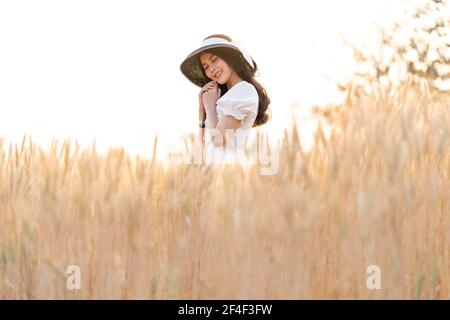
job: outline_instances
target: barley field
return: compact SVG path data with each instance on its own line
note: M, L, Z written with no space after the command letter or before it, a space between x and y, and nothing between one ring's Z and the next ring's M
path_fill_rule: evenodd
M230 165L211 167L193 164L163 163L155 157L148 159L130 156L121 148L99 155L94 146L82 148L76 143L53 141L48 151L37 147L28 136L22 143L3 145L0 160L0 299L450 299L450 97L409 80L394 95L379 90L370 95L362 95L350 90L344 105L323 113L331 122L331 133L327 138L321 129L316 132L314 148L304 151L297 134L301 127L286 128L285 135L279 146L279 169L274 175L261 175L258 166L243 167ZM81 286L73 291L68 287L68 268L71 264L79 267ZM369 266L379 266L380 288L367 287Z

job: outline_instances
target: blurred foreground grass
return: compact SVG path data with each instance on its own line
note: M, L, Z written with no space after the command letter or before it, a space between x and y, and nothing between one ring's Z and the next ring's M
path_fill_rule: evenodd
M111 150L105 155L98 154L93 147L80 149L76 144L54 142L49 152L39 149L30 141L4 147L0 157L0 298L17 299L288 299L382 299L450 299L450 99L448 95L431 92L408 82L394 96L379 94L366 97L350 93L346 103L327 115L333 122L328 140L319 129L314 147L308 152L302 150L295 126L287 129L280 151L279 171L274 175L262 176L257 166L245 167L234 166L206 167L176 163L166 166L156 159L147 160L127 155L123 150ZM81 269L81 290L66 289L66 267L77 264ZM370 290L366 287L367 269L372 264L381 268L381 290Z

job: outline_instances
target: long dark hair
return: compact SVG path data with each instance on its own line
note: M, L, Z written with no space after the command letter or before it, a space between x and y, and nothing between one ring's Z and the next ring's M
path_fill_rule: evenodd
M254 122L253 127L256 127L264 124L271 119L271 111L268 107L270 103L270 100L265 89L255 78L255 74L258 70L256 62L254 61L255 68L250 67L243 56L234 49L221 47L223 48L212 48L204 51L216 55L225 61L237 74L241 79L250 83L255 87L259 97L259 102L258 113ZM207 37L204 40L214 37L222 38L231 42L232 38L223 34L215 34ZM219 84L219 88L221 89L221 97L228 91L226 84ZM207 79L208 78L203 68L201 69Z

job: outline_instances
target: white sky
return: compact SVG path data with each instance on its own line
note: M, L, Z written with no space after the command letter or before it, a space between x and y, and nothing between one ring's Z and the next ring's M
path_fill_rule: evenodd
M86 0L24 1L0 1L0 137L10 140L20 140L24 134L30 134L37 143L44 145L54 137L58 139L75 138L87 146L95 138L100 149L116 146L124 146L132 153L150 154L153 134L159 133L163 148L173 147L186 132L198 132L198 93L200 89L189 82L180 72L179 65L184 58L199 45L202 39L213 33L224 33L243 43L260 68L260 79L271 97L273 118L267 128L276 137L289 124L289 105L297 101L299 113L307 115L310 104L322 104L339 98L325 75L335 77L350 67L350 54L341 47L337 35L339 31L355 39L361 38L372 21L382 19L388 4L392 7L393 0L289 1L223 1L219 3L208 1L114 1ZM305 121L304 132L309 130Z

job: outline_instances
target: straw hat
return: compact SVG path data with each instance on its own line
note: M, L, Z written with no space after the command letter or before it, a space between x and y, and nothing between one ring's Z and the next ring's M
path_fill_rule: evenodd
M183 61L180 66L181 72L193 83L198 86L202 87L211 80L206 75L200 62L200 54L208 49L217 48L221 48L225 51L228 51L235 54L236 58L240 63L244 63L250 71L256 71L256 65L252 58L239 42L233 41L229 41L225 39L216 37L212 37L205 40L201 43L199 47L189 54Z

